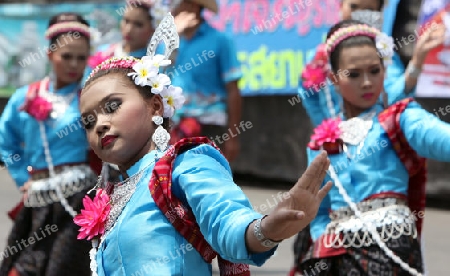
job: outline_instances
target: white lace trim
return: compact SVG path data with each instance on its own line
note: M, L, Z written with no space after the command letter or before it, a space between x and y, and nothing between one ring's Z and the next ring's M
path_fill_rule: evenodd
M422 276L423 274L419 272L415 269L411 267L401 259L389 248L387 246L378 232L373 222L367 219L363 219L364 215L360 211L355 203L351 199L347 192L340 181L332 165L330 163L329 169L329 173L340 193L345 201L349 206L354 213L355 213L355 217L361 219L370 234L372 238L384 253L393 261L401 266L401 268L408 272L412 275L417 276Z
M76 166L64 166L61 172L56 174L55 176L39 180L33 181L27 192L27 198L23 204L27 207L41 207L61 201L57 193L57 189L59 188L64 198L67 198L89 187L91 187L96 178L95 174L88 165L80 165Z
M337 234L324 240L325 247L356 247L354 248L366 247L377 243L371 236L371 235L366 223L370 223L377 228L383 242L393 239L398 239L403 235L417 237L417 230L415 224L414 218L409 208L405 206L397 205L393 205L362 213L361 219L353 216L339 220L336 220L329 223L326 230L327 234Z

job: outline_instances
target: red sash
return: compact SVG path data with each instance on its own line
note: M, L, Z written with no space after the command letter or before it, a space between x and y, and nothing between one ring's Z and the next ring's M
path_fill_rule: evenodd
M380 114L378 118L381 125L386 132L396 151L398 156L405 166L409 174L408 195L408 205L412 212L417 219L416 224L419 236L421 235L423 220L423 216L419 215L425 210L426 192L425 186L427 178L426 159L419 156L417 154L409 145L400 127L400 116L410 102L415 100L412 98L408 98L394 104Z
M221 258L212 248L207 242L202 234L192 211L188 208L177 198L173 195L171 190L172 170L173 163L177 155L190 148L203 144L208 144L219 150L207 137L196 137L194 138L185 138L174 144L169 150L155 165L149 185L150 192L156 204L175 228L201 255L206 262L211 263L213 259L217 256L221 276L250 276L250 270L248 264L238 264L232 263Z

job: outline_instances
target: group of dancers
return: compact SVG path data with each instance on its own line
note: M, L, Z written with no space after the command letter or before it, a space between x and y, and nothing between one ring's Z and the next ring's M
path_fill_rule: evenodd
M422 218L415 217L424 207L426 174L425 157L450 162L450 150L446 142L450 135L450 126L422 109L413 98L418 77L427 53L442 44L446 29L440 25L423 31L407 69L403 68L389 35L380 31L378 16L370 16L381 12L385 1L359 0L342 0L342 20L331 28L325 41L300 75L299 96L313 86L322 88L302 102L315 128L307 147L308 167L289 192L267 216L254 211L243 191L234 183L229 163L236 156L238 147L236 140L220 147L206 137L184 137L180 140L171 140L171 126L183 110L195 79L190 82L174 81L171 66L188 56L181 46L190 40L179 36L188 33L191 37L216 38L208 46L229 45L224 56L232 57L218 70L207 70L205 74L213 87L222 81L222 98L232 97L211 107L213 111L199 120L207 126L208 118L221 121L220 127L239 118L240 98L236 98L237 82L241 75L234 57L227 52L233 47L223 36L213 35L212 29L199 16L204 7L217 12L215 1L179 0L173 14L156 19L153 4L140 0L128 6L121 22L123 42L104 46L91 56L89 23L75 13L58 14L50 20L46 36L53 43L65 36L80 35L47 55L53 68L48 77L17 90L10 99L0 119L0 149L2 158L19 155L20 159L8 165L8 171L23 194L21 202L8 214L15 221L7 242L9 248L50 226L58 231L2 258L0 276L69 275L212 275L211 261L217 257L221 275L250 275L249 265L262 266L274 253L282 241L297 234L292 275L424 275L421 247ZM84 127L62 137L58 134L69 125L81 121ZM211 133L220 132L221 128L209 127ZM201 43L186 50L199 49ZM228 106L237 101L234 111Z

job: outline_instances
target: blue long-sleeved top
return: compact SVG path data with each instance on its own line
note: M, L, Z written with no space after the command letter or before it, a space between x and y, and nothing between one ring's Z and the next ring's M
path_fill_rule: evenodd
M406 169L393 147L387 135L375 116L373 126L366 138L359 154L356 154L357 146L348 145L348 150L353 157L350 161L345 153L335 154L330 154L329 159L340 181L351 198L353 202L360 202L369 196L383 192L407 193L409 176ZM420 156L446 162L450 162L450 147L448 143L450 136L450 125L441 121L435 116L423 109L415 102L411 102L400 117L400 126L409 144ZM324 232L326 225L330 222L329 211L348 205L338 191L337 186L333 187L322 203L317 216L311 223L311 234L314 241ZM310 163L318 155L319 151L311 150ZM382 105L376 105L378 115L383 109ZM328 174L323 183L332 180Z
M172 177L172 192L185 204L191 208L196 218L202 233L210 245L224 258L234 262L261 265L274 253L275 249L263 253L251 255L247 250L245 240L245 232L248 225L254 220L263 216L253 210L247 198L240 188L234 183L229 165L225 158L215 149L208 145L202 145L179 155L175 160ZM195 249L175 230L155 203L150 193L148 185L151 173L143 176L130 200L124 208L116 223L101 245L96 256L99 276L145 275L162 276L201 276L212 275L212 269L211 264L206 263ZM151 172L154 166L155 152L151 151L127 171L128 175L133 175L148 166L146 171Z
M38 121L24 111L19 111L20 107L24 104L26 95L28 90L28 85L20 88L12 95L7 104L0 119L0 152L2 159L10 174L18 187L22 186L29 178L27 169L29 165L34 169L44 169L48 168L44 153L44 147L40 132ZM45 121L45 131L54 165L59 165L70 163L87 162L87 158L88 144L83 125L80 119L80 113L78 107L78 96L75 95L70 105L63 115L56 119L49 119ZM57 95L67 95L71 93L78 93L79 89L79 84L75 83L57 90ZM49 92L53 91L51 83Z

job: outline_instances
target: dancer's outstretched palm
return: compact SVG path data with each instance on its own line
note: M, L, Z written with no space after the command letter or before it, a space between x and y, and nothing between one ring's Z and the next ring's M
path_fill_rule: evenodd
M315 217L322 201L332 187L332 183L328 182L324 187L320 188L326 175L330 162L327 156L326 152L321 152L314 160L304 173L298 180L294 187L289 192L289 197L278 204L274 210L268 216L263 219L261 227L264 235L268 238L274 240L281 240L289 238L299 232L309 224Z

